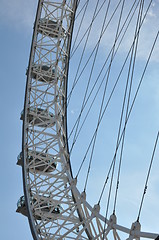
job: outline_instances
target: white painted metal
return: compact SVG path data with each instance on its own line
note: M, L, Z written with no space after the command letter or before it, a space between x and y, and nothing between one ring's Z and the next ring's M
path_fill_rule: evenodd
M157 237L157 234L140 232L140 223L134 223L130 229L117 224L117 218L113 214L108 221L100 214L100 206L96 205L92 208L86 200L86 194L79 192L76 186L76 180L72 176L67 144L66 115L67 81L69 55L73 25L77 2L76 0L60 0L56 1L52 0L46 1L40 0L39 2L35 24L29 65L27 73L27 81L25 103L23 115L23 167L24 189L29 221L34 239L107 239L121 239L120 232L127 233L127 239L140 239L141 237L153 239ZM50 157L56 165L51 170L50 165ZM37 161L39 161L43 167L37 169ZM31 161L28 157L31 152ZM104 231L105 222L106 226Z

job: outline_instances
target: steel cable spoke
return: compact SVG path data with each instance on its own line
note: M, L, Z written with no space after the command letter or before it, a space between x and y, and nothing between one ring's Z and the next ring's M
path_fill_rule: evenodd
M89 164L88 168L85 182L84 191L86 191L86 188L87 184L90 171L93 155L95 145L98 129L97 130L93 143L91 154L89 162ZM99 121L101 114L105 98L106 92L109 76L109 70L108 72L108 73L106 81L103 95L101 104L100 111L98 119L98 121L99 123ZM110 6L110 0L109 1L107 6L106 13L104 19L104 20L101 32L100 37L101 38L103 31L107 16L108 11ZM95 56L94 61L92 67L91 71L92 70L90 77L91 78L94 66L95 60L96 62L96 57L97 55L100 42L99 40L99 43L97 47ZM111 68L111 64L110 62L110 67L109 69ZM112 54L113 56L113 52L112 50ZM113 61L109 61L111 62ZM98 124L97 122L97 126Z
M155 154L158 141L159 136L159 132L158 131L157 135L153 151L149 167L147 175L145 184L143 193L139 209L137 220L139 223L140 214L141 216L141 211L142 209L145 196L145 195L147 191L149 178L150 178L150 174L152 166L154 160L154 156Z
M101 119L102 120L105 113L105 111L106 111L112 96L114 92L119 80L123 70L125 66L129 56L133 47L134 42L136 39L139 33L140 32L138 31L131 46L127 55L121 69L116 81L110 94L107 102L104 109L100 119L99 124L101 123ZM81 166L82 167L88 153L90 147L94 138L97 128L96 128L88 146L85 156L84 155L83 161L82 161L77 174L78 175L81 170ZM139 31L141 27L143 23L149 9L152 2L152 0L151 1L151 3L150 3L144 16L140 26L139 29Z
M138 85L132 102L126 119L123 129L121 133L121 135L118 143L117 148L118 149L120 145L122 139L127 125L129 119L135 103L137 97L142 83L148 66L149 62L155 47L155 45L159 35L159 30L155 39L151 49L146 63L141 77ZM115 153L113 157L113 159L110 166L108 173L105 179L105 181L102 189L101 194L99 198L99 202L100 202L104 192L105 186L106 188L107 180L108 182L110 172L113 165L114 160L116 156L116 150Z
M108 4L106 8L105 14L102 26L101 31L99 38L98 44L96 49L95 54L92 65L90 73L88 80L87 86L85 92L82 104L80 113L76 127L75 132L73 139L73 143L74 143L76 138L78 129L80 122L81 117L83 108L84 108L85 103L87 94L88 92L89 87L93 72L95 66L96 60L98 53L100 43L102 34L103 34L103 31L105 24L108 12L110 5L110 0L109 0ZM70 152L70 154L72 150L72 146ZM73 144L72 145L73 147Z
M78 75L78 73L80 69L81 64L84 56L84 52L85 53L88 42L92 28L93 22L93 21L92 19L91 23L86 39L82 52L79 63L77 69L73 83L73 87L74 86ZM95 14L96 14L99 2L99 0L98 0L96 4L95 9L93 14L93 18L94 18ZM70 93L67 98L68 99L67 102L67 107L69 104L72 93L72 89L71 91L71 95Z
M106 1L107 0L104 0L99 9L92 20L92 21L89 26L86 30L82 37L81 38L78 44L75 49L71 54L70 58L72 58L75 53L79 47L85 37L91 26L91 25L95 20L98 15L102 9L102 8L104 5Z
M102 73L104 69L111 54L112 50L114 46L113 46L110 51L104 63L96 80L88 96L82 109L81 110L80 114L79 114L75 123L69 135L69 139L72 134L74 130L80 116L84 110L92 94L94 89L95 89L96 84L97 84ZM114 57L115 57L124 37L127 31L133 17L137 8L138 4L137 4L133 13L129 21L121 39L115 52ZM108 68L105 75L104 76L99 87L91 104L91 107L103 83L106 76L107 72L109 68L108 66ZM118 37L119 39L119 35L120 36L125 25L131 12L133 8L135 3L134 3L130 11L129 12L127 17L121 29ZM74 144L75 143L71 144L74 145ZM89 109L88 112L90 111ZM139 1L138 2L139 4Z
M118 23L116 34L114 44L114 48L112 52L111 60L112 62L113 58L114 53L117 40L118 34L120 27L122 17L125 3L125 0L123 0L121 9L119 18ZM108 209L109 205L107 203L107 208L105 214L105 219L107 219ZM106 227L106 220L104 224L103 235L103 240L104 238L104 234ZM99 119L98 122L100 120L103 107L103 103L102 106L102 107Z
M136 57L138 44L139 38L139 33L136 40L136 43L134 40L134 48L132 49L132 53L131 55L129 69L127 78L127 82L128 82L130 78L130 84L128 96L126 111L125 121L126 121L128 113L130 101L132 86L134 72ZM119 185L119 179L120 175L121 167L122 158L124 145L125 135L125 130L123 136L122 140L120 156L119 167L118 171L118 175L117 179L116 188L114 202L114 206L113 213L115 213L116 204L117 200L117 196ZM141 1L141 9L139 10L139 14L136 26L135 34L135 36L141 23L143 11L144 4L144 0L143 3ZM124 98L123 110L124 110L125 100ZM120 126L119 135L120 135L121 128ZM131 78L130 75L130 70L131 72ZM131 71L131 67L132 65L132 69ZM126 99L126 95L125 93L125 97ZM119 141L119 138L118 139ZM115 160L116 162L116 159ZM114 164L115 166L115 163Z
M79 27L77 31L77 33L75 37L75 39L72 45L71 52L72 52L75 46L79 33L82 26L83 21L85 16L89 1L90 0L87 0L87 1L84 6L85 6L81 21L80 22Z
M97 42L91 53L88 58L77 79L77 77L76 75L77 80L76 78L75 80L74 78L74 81L72 85L72 87L68 95L67 100L68 98L67 104L69 104L70 99L75 87L77 84L83 73L86 68L86 67L88 64L93 55L98 44L98 42ZM114 11L109 20L108 23L105 28L101 37L103 37L104 34L113 18L118 8L119 7L122 0L120 0L118 4L117 5L117 6Z

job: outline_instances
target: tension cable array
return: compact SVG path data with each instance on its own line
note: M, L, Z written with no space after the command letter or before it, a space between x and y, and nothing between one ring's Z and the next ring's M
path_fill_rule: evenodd
M106 104L105 103L105 107L101 116L101 118L99 124L99 126L103 118L108 106L114 92L118 82L120 78L122 72L125 66L127 61L132 49L134 42L133 42L126 57L122 67L116 81L108 98L108 100ZM78 176L84 163L86 159L86 157L87 155L93 140L96 132L96 128L94 132L94 133L88 146L86 153L80 166L76 177ZM151 2L148 7L146 12L145 13L145 14L141 23L139 30L140 30L141 27L146 16L152 2L152 0L151 1ZM138 31L135 37L135 39L136 39L139 33L139 31Z
M94 53L97 46L98 46L98 42L102 40L101 39L104 35L104 34L113 18L118 8L119 7L122 0L120 0L112 14L112 15L109 20L107 24L104 29L102 34L92 51L89 56L86 62L79 75L78 77L78 74L79 70L83 57L84 51L85 53L86 48L90 33L94 19L95 18L93 18L89 27L88 28L88 33L84 46L78 67L76 73L72 86L67 98L68 98L67 104L69 105L70 99L72 95L73 91L82 75ZM101 8L104 4L106 0L105 0L99 10L103 9Z
M132 88L133 77L134 73L136 57L138 44L139 38L139 33L138 36L137 33L139 31L140 34L139 28L141 24L143 12L144 2L141 1L136 26L133 43L133 47L131 53L130 62L129 66L127 79L125 91L124 97L122 110L120 122L118 136L116 147L117 147L121 130L121 128L123 116L125 105L126 97L128 88L129 78L130 80L130 84L129 88L127 104L126 110L125 123L127 118L129 108L131 92ZM116 187L114 203L114 206L113 213L115 213L116 204L117 200L117 196L119 184L120 173L122 158L124 145L125 135L126 127L123 134L122 142L119 165L118 172ZM111 183L113 180L114 171L116 162L116 157L113 165L112 178L112 179ZM137 35L137 38L135 40L135 37Z
M105 112L112 97L122 72L130 55L130 60L126 84L121 113L119 127L114 156L112 161L107 175L99 198L98 204L100 204L106 185L111 173L111 177L109 191L106 208L105 220L107 218L112 189L113 182L116 163L117 153L119 149L119 146L121 146L119 159L118 171L117 176L113 210L114 214L116 208L118 192L120 177L123 154L125 137L125 133L127 124L135 102L140 88L153 51L158 37L158 32L150 52L145 66L140 80L133 99L130 106L130 100L132 89L133 78L134 74L137 51L140 30L146 17L152 3L152 0L150 2L143 16L144 0L134 1L134 2L121 28L120 25L121 25L122 13L124 8L125 0L121 1L120 0L118 4L111 17L113 17L117 9L122 2L122 5L119 19L115 38L114 43L105 62L101 69L99 74L93 86L88 94L89 85L95 66L96 59L101 39L110 22L105 26L107 14L111 0L109 0L99 39L93 50L90 55L80 74L79 75L80 66L82 62L86 48L89 36L97 11L99 1L97 2L91 23L89 27L86 32L88 33L84 46L73 84L69 95L68 96L68 105L71 98L74 89L82 75L85 69L93 55L95 53L92 63L92 65L82 103L81 110L73 127L70 134L69 139L75 130L73 141L70 152L71 153L75 143L90 111L93 105L101 87L105 81L104 90L97 122L97 125L80 166L77 173L76 178L78 177L90 149L91 147L91 153L88 166L84 187L84 191L86 191L89 176L98 132L99 127L104 116ZM104 107L106 91L110 73L113 61L133 17L139 4L140 4L134 36L134 39L119 73L119 74L106 103ZM84 119L80 127L81 116L87 104L104 69L109 58L110 58L110 62L106 72L97 90L89 108ZM84 17L86 13L88 2L85 6L81 21L75 39L75 43L77 41ZM117 42L125 26L128 20L127 26L117 46ZM140 216L141 208L143 203L143 199L140 207L139 214ZM72 50L74 50L76 44L74 43ZM124 121L124 113L125 111L125 119ZM127 97L127 103L125 102ZM132 14L130 18L131 12Z
M99 203L100 203L102 197L107 183L109 178L110 173L112 169L114 161L116 157L116 153L119 147L125 133L125 130L131 113L135 103L137 97L142 83L148 66L150 59L154 50L155 45L159 35L159 31L158 31L154 41L153 44L153 45L149 54L149 56L145 66L139 83L134 97L130 108L128 113L127 116L124 127L121 133L119 141L112 161L107 175L103 186L99 200L98 204Z
M151 57L159 35L159 31L158 31L154 41L150 52L146 63L141 77L136 91L133 99L128 113L127 116L123 129L121 133L119 141L117 146L116 147L117 149L116 150L112 161L107 175L103 186L99 200L99 203L103 195L107 182L109 178L109 175L111 171L115 157L116 157L116 153L119 147L123 137L126 127L132 111L137 97L142 83L143 82L146 71Z
M99 80L101 75L104 70L105 67L112 52L114 45L113 45L102 67L95 82L92 87L88 96L82 108L81 109L80 114L79 114L75 123L71 131L70 130L69 138L70 138L78 122L80 117L81 117L84 110L87 105L90 98ZM117 40L120 36L123 30L126 23L127 22L131 12L135 6L135 10L134 11L130 19L118 45L115 51L113 58L115 57L123 39L125 35L133 17L137 8L139 1L138 2L136 6L135 5L135 2L137 1L135 1L125 20L117 38ZM87 118L90 111L100 90L104 81L109 68L110 67L108 67L106 72L98 88L91 104L84 120L81 126L79 131L78 132L77 137L75 137L71 147L71 151L76 141L83 126L86 119ZM95 49L94 47L93 52ZM116 7L115 11L117 9ZM110 23L110 20L109 21ZM90 58L89 59L90 61Z

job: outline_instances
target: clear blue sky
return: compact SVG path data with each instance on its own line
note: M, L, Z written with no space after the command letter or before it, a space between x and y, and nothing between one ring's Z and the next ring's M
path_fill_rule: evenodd
M28 63L34 18L37 4L37 0L6 0L1 0L0 19L0 33L1 37L0 52L1 56L0 60L1 84L0 104L1 114L0 122L1 130L0 136L1 156L1 170L0 179L1 199L0 203L1 215L0 219L1 239L8 240L31 240L32 238L27 219L21 215L16 213L16 202L23 193L21 168L16 165L16 160L17 156L21 150L21 136L22 122L19 120L21 111L23 107L26 77L25 74ZM159 63L158 59L159 54L155 53L153 62L150 66L146 79L148 85L143 85L143 91L146 95L146 98L141 95L139 107L145 109L142 113L142 119L138 125L133 125L133 118L129 125L137 132L139 128L141 131L136 140L134 141L136 136L130 130L130 141L127 146L134 154L135 164L132 158L132 165L128 172L123 177L123 182L126 182L127 175L130 175L135 165L139 164L138 172L136 170L129 184L130 187L136 186L136 190L131 201L123 186L122 192L126 197L119 199L123 203L121 210L128 201L127 210L132 208L132 210L137 209L135 199L140 199L141 193L141 187L138 186L137 180L141 173L142 167L139 163L140 159L147 157L146 161L149 162L155 139L159 125L159 119L158 115L159 109L159 89L158 80L159 72L156 70ZM147 193L149 197L146 203L145 218L149 216L154 223L151 227L146 220L146 226L151 230L156 230L159 220L157 211L158 207L159 193L158 188L159 184L158 171L159 164L155 163L152 179L152 183L151 192ZM159 7L159 1L155 0L155 5L150 14L150 25L153 26L153 22L158 21L157 15ZM90 198L93 199L92 192L98 191L97 186L90 184ZM140 61L144 60L144 51L140 51ZM76 109L73 105L69 113L73 115ZM142 142L144 143L141 148L137 145ZM137 210L133 215L135 221ZM130 221L131 213L126 220ZM102 162L99 169L103 170ZM145 138L139 138L141 133ZM158 41L156 52L159 50ZM150 92L154 93L149 97ZM125 156L128 158L128 151ZM146 176L143 176L143 183ZM140 111L137 112L139 117ZM152 109L154 113L150 113ZM125 217L123 212L123 219ZM153 126L151 122L153 120ZM136 114L136 119L138 119ZM96 168L98 164L94 167Z
M1 38L0 51L1 55L0 62L1 82L0 99L1 118L0 120L1 130L0 136L1 152L1 165L0 184L1 192L0 209L1 215L0 219L1 239L10 240L8 239L19 240L31 240L32 238L27 219L20 214L16 214L16 203L20 196L23 195L22 180L21 168L16 165L16 160L17 156L21 150L21 133L22 123L19 118L20 117L20 113L23 108L24 95L26 78L25 74L28 63L29 54L32 35L32 30L35 14L37 1L28 0L28 1L14 0L16 1L8 0L10 1L1 0L0 17L0 32Z

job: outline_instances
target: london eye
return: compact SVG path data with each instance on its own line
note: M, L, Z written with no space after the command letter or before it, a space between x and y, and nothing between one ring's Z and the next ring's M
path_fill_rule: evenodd
M151 21L152 9L156 7L155 1L147 0L106 0L86 1L74 0L39 0L34 25L28 68L26 72L27 77L24 104L20 118L23 122L22 143L22 150L18 157L17 165L22 166L24 194L20 198L17 204L17 211L28 218L31 231L34 240L49 239L95 239L112 239L116 240L125 239L159 239L159 228L153 231L142 229L144 222L142 215L147 195L150 190L149 186L157 159L158 140L159 134L152 120L156 117L151 112L154 107L144 103L144 92L148 96L153 95L149 79L152 81L153 76L149 76L149 68L153 63L155 56L159 52L158 27L158 21L147 30ZM138 143L148 125L155 134L148 144L145 139L141 140L143 144L142 153L131 147ZM121 198L123 193L130 201L129 194L133 196L132 201L137 199L136 213L132 204L134 213L131 220L131 206L126 206L125 197ZM143 149L149 144L149 155L145 154ZM153 219L147 215L149 226L153 225ZM127 214L130 220L124 221ZM144 86L148 83L148 91ZM134 122L139 121L139 126Z

